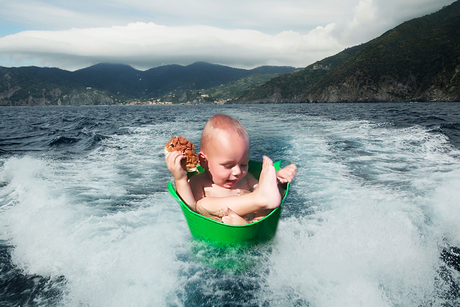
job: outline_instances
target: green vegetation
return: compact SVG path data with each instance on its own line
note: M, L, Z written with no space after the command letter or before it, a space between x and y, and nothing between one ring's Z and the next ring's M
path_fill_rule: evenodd
M264 82L277 75L294 71L294 67L285 67L265 66L250 70L239 69L223 66L199 62L188 66L170 65L154 68L147 71L139 71L127 65L107 64L100 64L73 72L52 68L23 67L19 68L0 68L0 105L7 106L36 105L123 104L144 104L168 102L177 103L222 103L238 95L250 85Z
M366 45L360 45L350 48L348 48L336 55L324 59L308 66L304 69L288 74L284 74L272 79L264 84L247 88L238 99L239 104L247 101L258 102L262 102L270 98L269 102L295 102L299 100L305 92L318 82L331 71L335 69L359 51L363 49Z
M359 87L372 86L377 91L381 89L387 79L391 79L395 82L405 85L406 91L396 91L392 94L405 99L421 98L426 91L433 87L442 91L447 88L452 87L456 88L453 94L459 97L460 81L455 71L459 68L460 60L460 2L457 2L437 13L409 21L387 32L380 37L370 42L365 49L358 53L337 69L326 76L311 89L310 93L318 93L335 84L341 84L347 77L359 74Z
M224 84L206 89L198 90L177 90L169 94L162 97L159 101L166 102L170 102L174 104L185 103L203 104L216 103L228 103L234 99L234 98L239 96L249 87L262 84L267 81L279 75L271 73L263 74L256 73L256 74L234 81Z
M204 91L204 93L214 98L223 100L232 99L239 96L243 91L252 86L264 83L277 76L277 74L256 74L248 77L217 86Z
M460 101L460 0L434 14L408 21L365 44L348 49L336 55L310 65L302 71L280 76L258 87L251 88L240 97L240 102L256 101L261 102L321 102L344 101Z

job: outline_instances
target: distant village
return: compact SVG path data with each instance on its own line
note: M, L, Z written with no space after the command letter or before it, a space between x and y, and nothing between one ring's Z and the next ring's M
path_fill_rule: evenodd
M183 102L174 102L171 100L164 100L170 98L175 98L176 94L172 94L164 97L149 100L133 99L128 102L124 102L113 96L109 97L116 103L127 105L169 105L178 104L185 105L202 104L205 100L205 103L210 104L223 104L227 103L233 99L218 99L210 102L210 98L209 94L200 94L200 99L195 99ZM87 86L85 90L92 90L92 87Z
M159 97L159 99L144 101L138 100L140 99L135 99L125 105L169 105L176 104L191 105L200 103L201 104L203 102L192 101L188 101L184 103L174 103L171 101L162 101ZM206 103L220 104L224 104L232 100L233 99L219 99L221 100L216 100L213 102L208 102Z

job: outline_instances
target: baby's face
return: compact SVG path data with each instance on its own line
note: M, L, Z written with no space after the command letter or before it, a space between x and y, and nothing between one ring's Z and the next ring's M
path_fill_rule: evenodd
M209 174L213 183L221 187L230 189L234 187L236 183L246 176L248 170L249 154L249 141L245 138L240 136L236 133L230 133L223 131L219 131L217 136L213 141L212 145L206 154Z

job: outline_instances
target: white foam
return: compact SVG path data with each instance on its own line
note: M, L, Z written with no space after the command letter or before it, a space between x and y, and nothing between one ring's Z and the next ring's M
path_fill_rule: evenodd
M314 130L314 134L293 140L294 152L301 153L297 158L306 165L304 169L300 169L293 189L304 191L304 205L314 209L314 215L292 217L280 222L275 251L270 258L270 273L267 279L267 290L261 295L275 306L285 306L286 302L307 302L315 306L416 306L443 302L444 298L437 293L449 292L449 286L437 282L441 261L439 255L447 236L449 243L458 246L460 209L457 189L460 179L458 153L442 135L432 135L420 128L395 129L353 122L321 122L322 129ZM355 148L343 150L341 140L352 143ZM425 181L423 185L418 181L423 177Z
M268 121L251 113L243 116L249 131L261 130L251 138L255 141L269 132L276 138L284 138L286 148L285 157L295 161L300 168L284 211L292 213L280 221L277 236L271 247L260 251L264 255L261 267L254 270L261 278L253 277L250 273L234 277L263 285L256 293L255 304L269 302L270 306L302 305L321 306L399 306L441 305L443 299L439 294L450 284L439 283L440 251L446 244L459 246L460 196L457 191L460 180L460 165L458 152L442 135L432 134L419 127L400 129L386 125L377 125L364 121L341 122L315 117L284 115ZM62 305L69 306L147 306L184 305L184 297L190 294L184 286L199 283L195 290L204 296L219 299L226 297L226 292L216 286L222 277L232 282L232 277L205 273L211 270L189 256L190 234L178 206L165 190L170 176L163 162L163 144L173 135L187 130L187 137L197 142L202 124L197 122L190 126L179 122L128 129L129 133L104 139L101 146L86 156L58 160L26 157L6 159L0 172L0 181L4 183L0 191L0 238L13 244L12 261L26 274L54 277L65 276ZM278 129L289 122L289 129Z
M273 270L268 280L274 300L279 300L281 306L285 294L290 292L318 306L390 306L399 301L406 307L422 302L431 295L434 289L434 279L439 262L439 251L436 244L427 240L419 229L419 225L424 223L423 213L407 204L402 203L403 200L385 192L358 188L351 194L342 194L341 204L335 210L319 211L310 217L291 218L281 223L277 238L277 251L271 259Z
M93 202L78 203L81 195L60 194L71 189L70 177L61 190L57 187L64 165L60 164L60 177L53 174L52 167L42 161L27 157L20 159L14 158L6 161L2 174L3 180L10 182L2 192L10 201L2 207L1 223L3 226L1 236L14 246L12 257L14 264L26 274L37 275L54 278L65 275L66 281L64 304L71 306L79 305L98 306L127 306L134 305L139 306L164 305L176 296L177 275L180 265L176 258L176 254L183 246L188 234L182 219L178 217L179 210L171 210L174 201L165 193L157 193L143 200L141 204L131 210L127 210L110 212L92 207ZM100 187L99 179L110 172L103 172L86 179L86 186L94 184ZM74 176L85 176L89 174L85 168L77 172L71 169ZM74 183L79 184L83 178L79 177Z
M433 214L432 218L438 227L438 231L440 231L450 245L456 246L460 246L460 193L459 189L460 185L460 171L458 169L448 173L440 173L430 174L429 176L432 181L434 190L427 201L432 205Z

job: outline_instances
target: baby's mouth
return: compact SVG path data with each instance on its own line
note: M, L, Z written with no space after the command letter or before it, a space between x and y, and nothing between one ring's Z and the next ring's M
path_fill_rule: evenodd
M239 180L235 179L233 180L228 180L226 181L226 185L231 186L232 186Z

